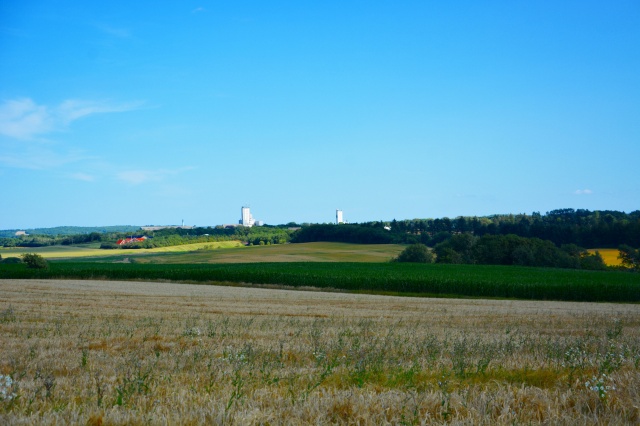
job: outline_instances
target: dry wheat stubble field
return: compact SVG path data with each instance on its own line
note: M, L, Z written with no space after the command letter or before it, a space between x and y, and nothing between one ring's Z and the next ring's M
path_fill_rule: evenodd
M158 283L90 281L0 280L0 424L434 424L634 424L640 420L640 312L639 305L517 301L408 298L250 288Z

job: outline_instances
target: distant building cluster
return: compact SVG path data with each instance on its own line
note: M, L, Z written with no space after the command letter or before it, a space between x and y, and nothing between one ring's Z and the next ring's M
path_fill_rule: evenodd
M250 211L250 207L244 205L241 209L241 219L239 220L239 224L243 226L249 227L256 226L261 226L264 224L262 221L258 221L254 219Z
M251 227L256 226L264 226L264 221L254 219L249 206L241 206L241 215L237 224L230 224L220 225L226 228L231 228L239 226ZM164 229L183 229L187 230L196 228L196 226L184 226L184 219L181 225L151 226L143 226L140 228L144 231L156 231ZM343 211L340 209L336 209L335 224L344 224L348 223L344 218ZM122 244L119 241L118 244Z

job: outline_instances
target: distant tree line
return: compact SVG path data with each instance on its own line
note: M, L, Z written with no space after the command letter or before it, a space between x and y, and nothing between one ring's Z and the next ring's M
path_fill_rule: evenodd
M219 226L215 227L185 229L179 228L167 228L155 231L143 232L139 228L128 232L113 232L105 233L93 232L86 234L64 235L42 235L38 234L17 236L6 238L0 238L0 246L9 247L41 247L57 245L71 245L101 242L101 248L112 249L121 247L132 248L149 248L188 244L202 242L212 242L236 240L251 245L260 245L283 244L289 242L291 233L286 226L236 227L226 227ZM143 235L151 237L143 242L129 244L122 246L116 244L117 240L126 238L134 235Z
M185 229L179 228L169 228L145 233L149 238L141 242L134 242L122 245L117 245L115 240L103 242L100 247L106 249L129 248L147 249L154 248L208 242L233 241L241 241L248 245L260 245L283 244L289 242L291 232L282 227L272 227L268 226L252 227L246 227L242 226L225 228L224 226L214 227Z
M95 233L103 234L114 233L124 233L135 232L141 228L139 226L121 225L116 225L114 226L84 227L78 226L63 226L47 228L41 228L5 230L0 230L0 238L7 238L14 237L17 231L26 231L27 234L40 235L56 236L75 235Z
M124 234L114 233L103 234L94 232L88 234L66 235L42 235L38 234L30 235L22 235L17 237L7 238L0 238L0 245L7 247L41 247L57 245L69 245L96 242L117 238L118 236Z
M292 242L335 241L354 243L422 243L432 247L456 234L467 233L477 237L488 235L513 235L550 241L559 246L563 244L574 244L581 247L616 248L623 244L635 247L640 246L640 210L629 213L614 211L597 211L566 209L560 209L541 214L496 215L485 217L467 217L427 219L417 219L386 222L382 221L348 225L315 225L305 226L293 236ZM388 232L385 227L391 228Z
M291 241L295 243L319 241L378 244L393 243L411 244L410 251L399 257L396 261L413 261L424 253L413 245L420 244L432 247L435 255L431 259L439 263L481 264L535 266L583 269L607 269L599 253L591 254L582 247L599 248L620 248L621 260L627 269L640 270L640 250L632 248L640 246L640 211L628 213L613 211L596 211L563 209L552 211L545 214L495 215L487 217L467 217L432 219L419 219L385 222L371 222L347 225L315 225L305 226L294 234Z
M387 244L411 242L416 238L406 233L394 232L390 232L384 229L383 226L378 227L373 224L343 224L339 225L321 224L303 227L294 234L291 241L293 243L300 243L321 241L363 244Z
M376 222L365 225L374 226L390 226L392 232L414 235L418 241L432 246L438 243L438 239L446 238L440 233L447 234L468 233L480 237L484 235L514 235L551 241L558 246L564 244L575 244L582 247L604 247L615 248L623 244L637 247L640 243L640 210L629 213L614 211L592 211L580 209L561 209L548 212L544 215L536 212L530 215L524 214L495 215L486 217L466 217L430 219L421 219L394 221L384 224Z
M467 233L454 235L445 241L436 244L434 248L436 263L471 264L507 265L599 270L605 270L606 266L599 252L592 254L574 244L563 244L558 248L553 242L536 238L521 237L513 234L503 235L485 235L477 237Z

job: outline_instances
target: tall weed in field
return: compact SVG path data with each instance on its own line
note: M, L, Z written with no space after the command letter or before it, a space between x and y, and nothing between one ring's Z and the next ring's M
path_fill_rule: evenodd
M375 424L466 423L483 424L593 424L594 412L601 423L634 424L638 413L631 408L639 379L638 367L640 316L631 309L620 332L610 314L572 315L560 312L556 318L543 313L505 317L492 313L479 315L475 301L454 302L430 301L423 306L440 303L443 309L404 312L405 299L377 299L378 306L359 315L336 315L310 305L304 308L288 307L284 313L259 309L264 297L280 297L281 293L261 293L247 304L220 312L222 303L214 297L207 306L204 298L195 303L192 297L176 298L159 308L157 298L149 298L147 308L139 302L124 308L127 299L108 294L104 300L115 308L100 310L93 307L82 309L76 297L68 304L13 304L16 321L0 322L0 338L5 356L0 360L0 374L11 377L13 389L5 391L20 396L0 403L0 424L26 423L34 416L43 423L85 423L102 418L105 424L169 423L284 424L352 423ZM454 303L460 303L467 311L455 312ZM384 311L388 305L399 305L396 311ZM566 304L571 310L582 306Z

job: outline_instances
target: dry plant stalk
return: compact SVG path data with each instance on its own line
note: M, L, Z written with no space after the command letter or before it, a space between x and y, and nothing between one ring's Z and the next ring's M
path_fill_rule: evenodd
M416 424L637 424L640 420L640 312L638 305L549 302L407 298L282 290L159 283L89 281L0 280L0 424L8 424Z

